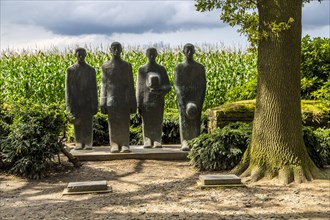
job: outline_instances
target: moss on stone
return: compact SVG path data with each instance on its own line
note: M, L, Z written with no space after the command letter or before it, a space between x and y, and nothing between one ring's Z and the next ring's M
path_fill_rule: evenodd
M209 123L208 127L209 131L211 131L218 127L222 127L232 122L240 121L249 122L253 121L254 112L256 104L256 100L243 100L245 101L240 101L226 104L207 110L207 115ZM303 124L307 126L320 127L330 127L330 106L321 101L317 100L301 100L302 112L302 120Z

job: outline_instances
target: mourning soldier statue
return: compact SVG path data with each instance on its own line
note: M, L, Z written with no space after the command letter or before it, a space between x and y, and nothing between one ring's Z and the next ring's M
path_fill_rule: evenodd
M143 122L143 130L144 148L162 148L161 140L162 134L162 127L164 107L164 96L171 90L171 86L169 80L166 70L164 67L156 63L157 51L155 48L150 48L146 50L146 55L148 59L148 63L142 66L138 69L137 84L137 92L136 92L138 112L141 114Z
M189 147L187 141L199 136L200 132L201 122L201 116L202 108L205 96L206 88L206 78L204 66L198 62L194 61L193 56L195 52L195 47L191 44L185 44L183 50L185 58L185 62L179 64L175 67L174 76L174 84L177 97L179 111L180 127L181 150L185 151L189 151Z
M112 59L102 66L102 78L100 100L101 113L108 114L109 134L111 149L111 153L116 153L121 152L125 153L130 152L129 143L129 136L130 114L136 113L136 100L134 88L134 84L131 64L121 59L122 45L115 41L111 46Z
M96 72L94 68L89 65L85 62L86 52L85 48L77 48L75 51L75 55L77 59L77 63L71 66L67 69L66 78L65 88L66 92L66 109L73 123L74 127L75 143L76 141L75 148L77 150L88 149L92 149L93 137L92 127L92 123L93 115L97 114L98 108L97 86L96 83Z

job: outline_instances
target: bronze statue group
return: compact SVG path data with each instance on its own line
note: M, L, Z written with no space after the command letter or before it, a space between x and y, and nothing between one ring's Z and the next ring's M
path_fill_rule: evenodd
M161 138L162 134L162 127L164 108L164 97L171 89L171 85L165 67L156 63L157 51L154 47L147 49L146 54L148 62L139 68L136 83L136 91L135 93L132 69L131 64L121 59L122 45L115 41L111 46L112 59L102 66L102 74L100 98L100 103L101 113L108 115L109 132L111 153L127 153L131 152L129 145L129 137L130 115L137 111L142 117L143 125L143 148L162 148ZM66 109L74 125L75 145L75 150L87 150L92 149L93 136L92 127L92 119L98 110L98 104L96 74L96 70L85 62L85 58L87 54L85 48L78 48L74 51L78 62L67 69L66 80ZM189 147L187 141L192 139L200 134L201 115L206 89L206 78L204 66L193 59L195 49L192 44L185 44L183 50L185 57L185 61L177 65L174 72L174 85L178 102L181 146L181 150L185 151L189 151Z

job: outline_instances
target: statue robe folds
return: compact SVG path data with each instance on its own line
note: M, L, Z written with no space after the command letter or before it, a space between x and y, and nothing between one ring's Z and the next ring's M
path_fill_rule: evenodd
M97 94L96 73L94 68L85 63L84 65L75 64L71 66L67 69L66 80L66 108L67 112L71 113L74 118L73 122L74 126L75 139L77 148L91 148L93 140L92 125L92 121L93 115L97 114L98 108L98 98Z
M131 64L125 61L121 60L111 60L102 66L102 79L100 99L101 110L103 107L107 111L109 123L109 129L110 145L112 146L116 145L121 146L129 146L129 135L130 115L136 111L136 102L133 77Z
M200 135L201 119L201 113L206 91L206 79L205 70L203 65L194 61L189 62L185 62L177 65L175 69L174 75L174 79L175 91L176 91L179 110L180 124L180 134L181 142L190 140Z
M148 64L141 66L138 71L137 82L137 103L139 111L142 116L143 122L143 129L144 143L145 147L152 146L154 143L161 144L162 128L164 108L164 97L171 89L171 85L165 68L162 66L155 63L153 64L148 63Z

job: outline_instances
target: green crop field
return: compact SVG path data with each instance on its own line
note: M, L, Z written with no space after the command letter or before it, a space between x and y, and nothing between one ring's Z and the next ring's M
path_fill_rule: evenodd
M63 104L65 91L65 74L68 67L76 62L74 55L74 49L70 49L60 52L54 49L46 52L39 51L18 53L8 52L3 52L0 59L1 67L1 99L5 102L18 102L23 101L44 104ZM204 107L205 109L225 103L227 101L233 101L241 98L230 94L248 82L254 82L256 77L256 55L238 50L221 50L211 49L203 50L196 48L195 60L203 64L205 67L207 75L207 92ZM172 85L174 76L173 72L176 65L185 59L181 51L176 49L171 50L167 49L159 52L157 59L158 63L166 67ZM98 84L100 87L101 70L101 66L111 58L110 49L97 48L88 51L86 61L96 69ZM139 67L147 62L145 51L129 49L123 52L122 58L132 64L133 68L134 79L136 79L137 71ZM166 109L171 109L176 108L176 97L173 87L172 90L166 97ZM252 90L252 96L256 94Z

